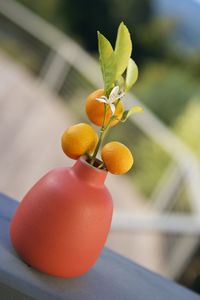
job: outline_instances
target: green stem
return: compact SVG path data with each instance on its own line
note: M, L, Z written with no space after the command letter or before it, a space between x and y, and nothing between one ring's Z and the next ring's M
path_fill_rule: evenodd
M103 135L103 130L101 130L100 133L98 142L94 152L91 159L90 164L93 165L94 165L94 163L96 159L97 154L101 144Z
M109 129L112 122L115 118L115 117L113 114L112 117L110 117L108 124L105 126L106 115L108 110L109 106L105 104L104 115L102 125L99 136L99 139L96 147L91 159L90 164L93 165L94 165L94 163L96 159L97 154L102 143ZM119 99L116 104L116 108L119 102Z
M104 166L104 162L102 162L98 167L98 169L100 169Z
M96 147L90 162L91 165L93 165L95 161L97 154L102 143L109 129L111 124L114 119L114 116L112 116L109 121L106 127L102 128L100 132L99 139L99 140Z
M108 106L105 102L104 104L104 115L102 125L101 130L104 129L105 124L106 116L108 110Z
M102 125L100 130L99 139L96 147L91 159L90 164L93 165L94 165L94 163L96 159L97 154L98 152L103 139L103 135L105 128L105 124L106 116L108 109L108 105L104 104L104 115Z

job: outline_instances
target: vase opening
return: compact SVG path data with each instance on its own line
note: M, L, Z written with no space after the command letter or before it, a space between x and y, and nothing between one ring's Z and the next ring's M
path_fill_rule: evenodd
M108 172L104 169L98 169L98 167L102 162L98 159L96 159L95 164L93 167L87 160L87 157L85 156L81 156L76 162L73 167L73 170L77 176L83 180L84 180L93 185L100 185L104 184L106 177Z
M86 161L90 166L97 168L99 170L101 170L106 171L105 167L104 169L99 169L98 168L102 163L102 161L100 159L96 158L94 163L93 166L90 164L89 159L87 156L82 156L82 159Z

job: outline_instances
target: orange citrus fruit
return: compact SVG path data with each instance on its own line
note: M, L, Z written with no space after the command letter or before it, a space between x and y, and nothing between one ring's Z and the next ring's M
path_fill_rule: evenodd
M89 125L85 123L81 123L74 125L69 128L63 133L61 141L62 148L64 153L69 157L73 159L77 159L81 156L88 153L89 154L93 152L95 148L98 141L98 137L96 131Z
M102 126L104 115L105 106L104 103L98 101L96 98L99 98L105 94L103 89L98 89L89 95L86 100L86 111L87 115L91 122L98 126ZM114 114L117 119L114 119L111 124L111 127L115 126L120 120L122 116L123 112L123 108L122 101L119 101L118 105L116 107L115 114ZM105 121L105 124L106 126L109 120L112 115L112 112L109 106L108 108Z
M134 160L132 154L128 148L123 144L115 141L113 141L104 145L101 152L101 156L104 163L107 169L110 173L117 174L122 174L128 172L132 166L134 162Z

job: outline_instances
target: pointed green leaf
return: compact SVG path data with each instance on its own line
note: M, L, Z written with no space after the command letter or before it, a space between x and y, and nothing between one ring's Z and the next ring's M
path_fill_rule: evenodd
M127 110L124 111L122 117L120 121L123 122L127 121L128 118L133 114L139 112L143 112L144 110L142 107L138 106L133 106L131 109Z
M116 74L116 65L114 52L112 47L109 41L99 32L98 33L98 41L99 55L101 67L104 83L104 88L106 92L107 95L109 91L111 89L113 84L115 80Z
M125 83L125 89L126 91L130 90L133 85L136 81L138 77L138 68L135 62L130 58L127 69Z
M130 34L127 27L125 26L123 22L119 25L117 36L115 48L116 66L117 67L116 74L116 80L122 75L126 68L127 68L130 56L131 56L132 48L132 44L130 36Z

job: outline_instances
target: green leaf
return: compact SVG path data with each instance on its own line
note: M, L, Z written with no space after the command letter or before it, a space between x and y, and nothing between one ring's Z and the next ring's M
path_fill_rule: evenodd
M121 76L120 76L117 81L117 85L119 86L120 90L123 90L124 92L125 82L125 81L123 77Z
M122 122L126 122L129 117L133 114L139 112L143 112L144 110L142 107L138 106L133 106L131 109L127 110L124 111L122 117L120 121Z
M130 34L127 27L125 26L123 22L119 25L117 36L115 48L116 67L116 80L123 74L128 65L129 59L131 55L132 49L132 44L130 36Z
M99 32L98 33L98 40L99 56L101 67L104 83L104 88L107 95L108 95L114 83L116 75L116 64L114 52L112 47L109 41Z
M125 85L125 89L126 91L130 90L132 86L133 86L136 81L138 77L138 68L135 62L130 57L129 61L126 74Z

